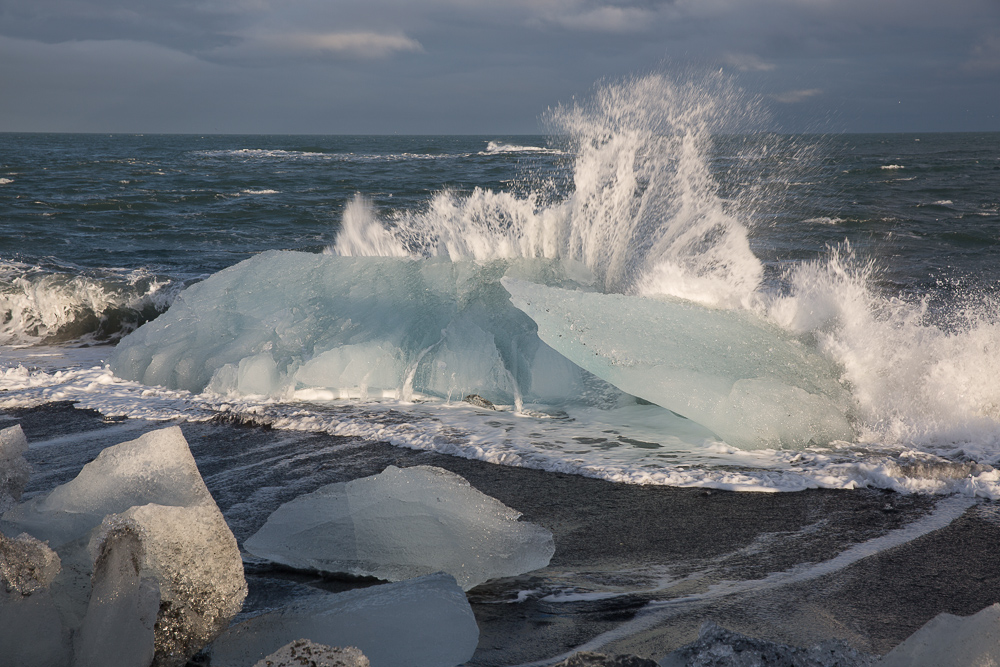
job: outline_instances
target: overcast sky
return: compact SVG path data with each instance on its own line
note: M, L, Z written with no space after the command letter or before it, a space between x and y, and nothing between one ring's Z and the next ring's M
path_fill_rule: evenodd
M0 131L327 133L537 133L546 108L589 96L598 80L676 69L728 72L749 95L762 97L777 129L791 132L950 131L1000 131L1000 0L0 0Z

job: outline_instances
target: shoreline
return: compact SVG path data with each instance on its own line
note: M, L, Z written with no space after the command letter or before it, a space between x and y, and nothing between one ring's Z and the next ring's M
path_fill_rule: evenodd
M387 466L435 465L464 476L472 486L523 513L523 518L553 531L557 551L548 567L521 576L488 582L467 593L481 631L479 647L469 665L486 667L547 662L582 646L605 653L631 653L656 659L695 639L702 623L710 621L741 634L801 647L836 637L862 652L884 654L941 611L967 616L999 600L993 592L1000 584L1000 509L992 502L944 496L905 495L883 490L807 490L780 494L630 485L573 475L500 465L351 438L215 422L180 423L202 475L241 546L280 504L323 485L378 473ZM20 423L27 436L33 473L25 498L69 480L103 448L173 423L110 419L62 402L0 412L0 427ZM337 591L372 583L293 572L255 563L245 556L249 593L243 616L294 595L303 584ZM834 569L816 569L854 548L859 558Z

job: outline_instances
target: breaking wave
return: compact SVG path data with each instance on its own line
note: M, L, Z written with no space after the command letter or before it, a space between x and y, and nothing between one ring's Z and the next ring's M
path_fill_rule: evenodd
M82 272L68 268L31 266L16 262L2 262L0 266L0 345L28 345L75 341L83 343L113 342L167 310L175 297L185 287L181 283L143 271L101 270Z

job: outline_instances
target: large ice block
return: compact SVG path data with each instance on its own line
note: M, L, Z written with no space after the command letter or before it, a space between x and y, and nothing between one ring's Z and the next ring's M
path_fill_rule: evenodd
M400 469L390 465L380 474L343 483L330 484L282 505L270 516L264 526L244 543L245 550L257 556L298 568L372 576L392 581L443 571L453 575L464 590L493 578L516 575L546 566L554 553L553 534L539 526L518 520L520 513L471 487L464 478L441 468L422 466Z
M241 609L247 591L242 562L236 541L217 506L212 502L183 507L150 504L132 507L122 513L106 517L93 541L91 550L99 556L109 551L108 542L122 539L122 534L133 536L138 545L135 551L139 577L157 582L159 594L159 607L155 628L155 666L183 666L190 657L220 634Z
M28 443L19 424L11 427L0 430L0 515L18 501L29 479L30 469L29 465L24 457L24 453L28 450Z
M476 393L497 404L511 405L519 399L555 402L577 399L583 382L595 379L542 344L530 319L511 305L499 280L508 271L541 279L559 280L557 263L527 260L480 263L381 257L351 257L272 251L250 258L186 289L166 312L123 339L112 354L111 367L120 378L177 389L286 397L300 391L310 397L408 398L418 394L456 400Z
M246 667L294 639L305 638L328 646L357 646L370 661L372 667L453 667L470 660L478 643L479 630L466 596L449 574L435 574L418 578L336 594L322 593L296 602L279 610L265 613L242 622L227 630L211 647L211 663L213 667Z
M877 663L877 667L962 667L1000 664L1000 603L985 608L971 616L961 617L946 613L936 616L887 654Z
M705 426L731 444L742 448L795 447L854 438L848 415L852 404L847 392L839 383L837 369L818 353L786 333L746 312L713 309L677 299L590 293L550 287L506 277L501 281L511 295L511 302L536 322L540 338L567 358L620 389L671 410Z
M57 487L47 496L31 500L8 511L2 518L55 546L84 536L101 522L106 515L124 511L133 506L154 503L162 505L185 506L214 503L202 479L180 428L175 426L146 433L137 439L106 448L71 481Z

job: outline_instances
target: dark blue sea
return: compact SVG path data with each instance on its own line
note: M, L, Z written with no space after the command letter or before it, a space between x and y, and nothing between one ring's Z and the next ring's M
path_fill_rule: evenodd
M723 132L685 106L682 113L660 100L629 114L597 104L555 113L550 136L317 136L0 134L0 407L12 409L66 400L111 417L194 422L228 416L281 429L325 432L510 465L568 472L622 482L753 490L872 487L999 497L1000 491L1000 234L1000 134L785 135L753 131Z

